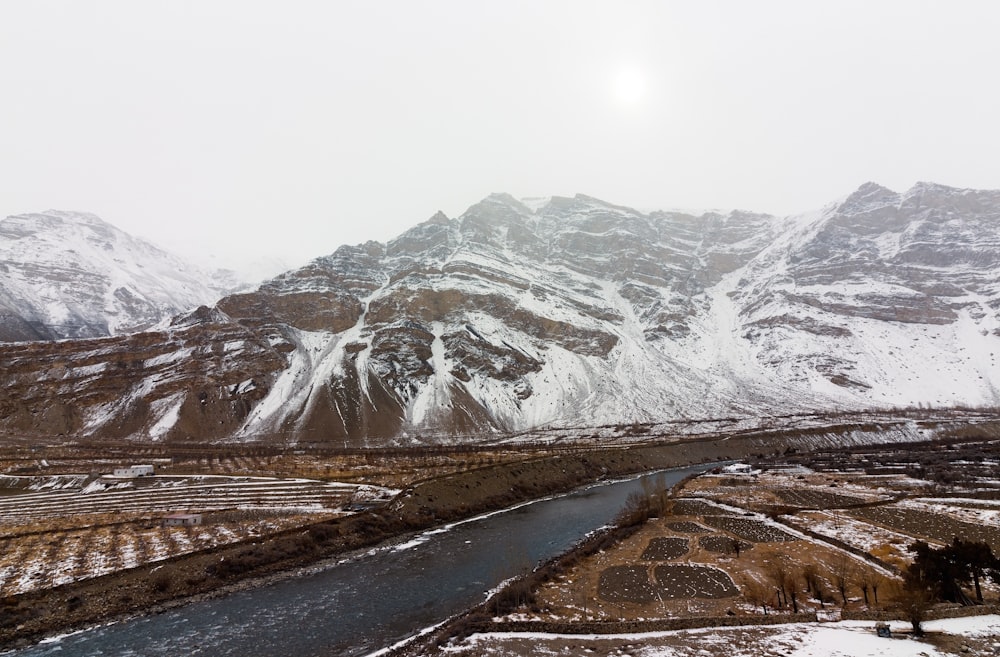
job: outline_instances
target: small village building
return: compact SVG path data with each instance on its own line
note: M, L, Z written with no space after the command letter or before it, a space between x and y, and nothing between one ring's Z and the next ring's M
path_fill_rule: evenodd
M115 468L114 473L114 477L134 478L141 477L154 476L154 465L142 464L144 465L133 465L122 468Z
M165 516L163 519L163 526L167 527L176 526L196 526L202 524L202 514L196 513L175 513Z

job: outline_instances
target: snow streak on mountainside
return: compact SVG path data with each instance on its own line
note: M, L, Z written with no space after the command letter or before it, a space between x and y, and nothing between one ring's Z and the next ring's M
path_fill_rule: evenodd
M142 240L132 237L90 214L49 211L44 213L10 216L0 222L0 342L98 337L143 330L175 315L218 300L224 294L242 286L227 272L208 273Z
M996 405L1000 397L1000 193L921 184L901 195L870 184L818 213L782 219L744 212L723 214L643 213L583 196L521 202L504 194L491 195L454 220L439 214L392 241L342 247L332 254L180 320L148 342L176 344L147 360L123 359L131 346L111 340L87 344L87 367L74 367L72 344L6 356L20 391L6 428L35 429L42 390L67 402L67 409L42 423L68 432L141 438L273 440L359 445L438 440L538 428L909 405ZM30 378L38 362L63 362L63 370L47 369L44 387ZM212 353L213 367L195 364Z

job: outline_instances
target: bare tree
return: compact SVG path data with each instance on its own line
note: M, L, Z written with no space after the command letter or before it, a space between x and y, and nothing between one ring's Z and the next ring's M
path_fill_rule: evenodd
M805 583L807 593L815 595L819 594L819 579L817 567L813 564L807 564L802 571L802 577Z
M864 600L866 606L870 606L871 602L869 594L871 592L874 596L874 601L877 605L877 588L884 576L868 568L862 568L858 573L856 580L858 586L862 592Z
M879 605L878 596L878 589L886 580L885 576L876 571L870 571L870 580L869 580L873 596L874 604Z
M863 595L864 603L866 607L870 606L869 595L870 584L866 575L863 571L858 579L858 585Z
M856 568L851 558L842 553L832 564L831 577L831 581L841 595L843 604L846 606L848 601L847 596L847 591L854 580L856 575Z
M794 583L792 575L786 559L780 558L772 562L767 569L767 576L775 588L778 594L778 606L783 607L789 603L789 589L794 588Z
M646 500L649 517L662 517L665 513L669 499L669 488L666 483L665 476L661 473L655 477L642 479L641 484L643 490L643 494Z
M768 602L772 593L770 587L755 580L750 580L746 586L746 596L748 601L755 605L759 605L762 609L764 616L768 615Z
M800 576L793 572L790 572L787 584L793 609L793 613L798 613L797 592L799 584Z
M908 582L901 586L897 597L900 609L911 624L914 636L923 636L922 623L926 618L927 613L934 601L936 595L930 590L914 582Z

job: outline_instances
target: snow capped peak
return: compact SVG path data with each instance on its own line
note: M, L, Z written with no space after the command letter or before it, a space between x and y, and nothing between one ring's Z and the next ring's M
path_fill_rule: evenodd
M972 190L966 190L933 182L923 181L917 181L903 196L908 196L925 193L941 193L946 194L963 193Z
M507 192L493 192L484 199L484 202L492 202L506 204L515 207L519 207L522 205L520 201Z
M444 212L439 210L429 219L424 223L445 225L449 225L451 221Z
M0 222L0 258L6 275L0 280L0 303L6 311L0 325L0 340L48 339L74 337L96 337L134 331L150 327L175 314L201 305L213 303L233 286L233 277L220 279L146 241L132 236L89 213L50 210L46 212L10 216Z
M93 214L80 212L53 210L43 212L9 216L0 221L0 236L9 239L18 239L30 236L74 234L83 237L95 237L106 240L113 240L116 236L116 229Z
M484 211L488 208L494 208L494 211L508 211L521 216L528 216L533 212L519 200L507 193L492 193L478 203L470 207L463 215L464 216L478 208Z
M526 207L530 209L533 213L537 213L549 203L552 197L547 195L546 197L528 197L520 199L520 202Z
M866 182L839 204L838 211L849 214L867 212L874 208L897 204L900 196L895 192L873 182Z

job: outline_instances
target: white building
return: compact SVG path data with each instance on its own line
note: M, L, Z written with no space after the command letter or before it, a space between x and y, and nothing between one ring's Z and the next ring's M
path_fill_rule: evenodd
M134 478L139 477L154 476L154 465L132 465L124 468L116 468L114 471L114 477Z
M202 524L202 514L194 513L174 513L163 518L163 526L194 526Z

